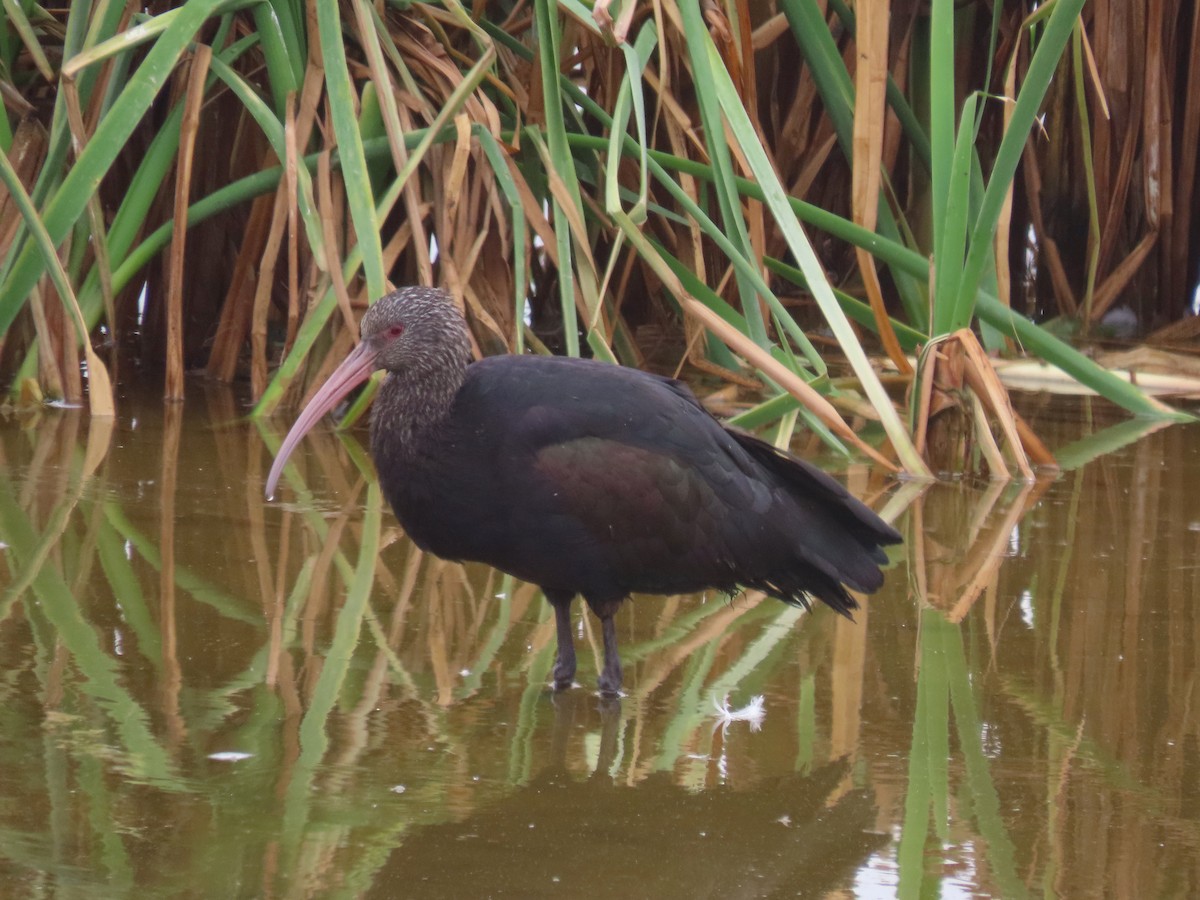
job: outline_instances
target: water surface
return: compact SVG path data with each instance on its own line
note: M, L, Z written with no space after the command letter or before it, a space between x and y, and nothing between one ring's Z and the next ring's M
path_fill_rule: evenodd
M0 897L382 897L1185 896L1200 893L1200 623L1192 599L1200 595L1200 429L1172 427L1141 438L1102 403L1027 398L1023 410L1071 468L1037 484L940 483L921 493L854 466L840 475L906 534L881 590L852 624L821 608L809 614L754 596L638 597L618 614L627 697L604 703L593 692L600 659L598 623L577 610L580 687L555 697L545 688L554 654L553 616L536 589L477 565L460 566L424 556L406 541L377 493L360 441L318 434L300 449L275 502L262 501L262 481L283 424L249 425L227 392L194 392L182 408L128 397L110 431L74 410L49 410L0 422Z

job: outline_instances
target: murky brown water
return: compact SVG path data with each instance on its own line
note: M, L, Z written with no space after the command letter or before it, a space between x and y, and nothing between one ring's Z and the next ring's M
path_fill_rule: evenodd
M1200 428L1164 429L1039 486L937 485L920 496L851 471L850 485L897 521L909 542L857 624L749 598L639 598L619 614L628 697L606 706L595 695L596 623L580 615L580 688L553 698L544 687L554 652L552 616L536 590L480 567L447 564L414 552L358 472L367 455L326 435L308 442L275 504L260 499L269 452L255 425L212 426L240 413L226 393L192 394L183 410L127 400L110 436L70 410L0 424L0 896L285 897L512 897L1005 896L1193 896L1200 892L1200 613ZM1071 442L1118 420L1101 404L1033 399L1024 406L1047 441L1077 465L1096 448ZM746 719L721 723L716 706L739 710L762 696L761 728ZM1113 446L1132 436L1128 424L1102 435Z

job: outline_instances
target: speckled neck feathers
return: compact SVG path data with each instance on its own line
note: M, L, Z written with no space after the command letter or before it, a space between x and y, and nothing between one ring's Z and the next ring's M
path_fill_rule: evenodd
M401 459L417 451L423 438L434 432L449 413L455 396L462 384L471 358L471 349L466 324L450 297L442 290L410 286L383 297L369 309L362 321L362 339L379 343L378 362L389 373L374 403L371 431L373 452ZM391 336L397 326L403 329L398 336Z

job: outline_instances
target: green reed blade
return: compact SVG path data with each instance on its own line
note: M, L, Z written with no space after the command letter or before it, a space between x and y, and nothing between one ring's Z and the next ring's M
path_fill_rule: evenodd
M78 218L84 213L88 201L175 68L179 59L205 21L227 5L228 0L190 0L178 10L128 82L110 111L100 122L92 138L41 212L43 226L55 246L63 241ZM6 332L45 269L36 247L27 244L21 250L0 286L0 333Z
M671 269L684 287L695 299L702 303L742 333L746 333L744 318L705 284L686 266L663 247L655 242L650 242L658 258ZM795 410L802 416L808 429L817 435L830 447L848 458L854 455L826 424L805 407L799 405L789 393L781 392L778 397L787 397L794 404L767 407L778 411L771 421ZM770 346L771 355L810 385L819 390L829 387L825 371L816 375L801 368L794 359L787 357L777 346ZM774 381L766 379L771 388L776 391L783 391ZM744 424L739 421L734 424Z
M578 198L578 184L574 172L574 164L566 144L566 132L560 97L562 96L559 48L561 37L557 13L551 0L535 0L534 9L538 33L539 66L543 89L546 140L552 167L570 188L574 183ZM568 356L579 356L578 325L576 310L572 246L565 213L558 198L552 196L550 200L558 257L560 301L565 345Z
M935 235L932 337L948 334L969 324L955 320L958 291L966 249L967 225L971 202L971 165L974 155L976 95L971 95L964 101L949 171L943 174L940 187L935 183ZM936 226L940 214L940 229ZM935 182L938 170L935 164Z
M799 221L788 203L788 198L778 177L738 99L728 75L711 40L705 36L717 88L728 123L763 191L769 208L801 270L805 274L814 297L876 411L904 469L917 477L930 477L929 470L913 445L906 429L870 364L849 323L833 295L821 265Z
M837 288L833 288L834 294L845 313L858 324L876 333L879 325L869 304ZM918 346L928 341L928 336L904 323L891 318L892 327L902 348L907 352L915 353ZM770 257L764 257L764 262L768 270L807 290L807 281L800 270L780 260Z
M285 118L286 100L288 95L299 91L303 81L302 55L288 51L297 44L293 35L291 42L285 34L278 14L280 7L286 8L286 3L258 2L252 8L256 34L259 40L267 70L267 82L271 92L275 118L281 121ZM214 49L224 46L222 42L213 42Z
M1085 0L1058 0L1040 36L1023 83L1018 93L1008 128L1001 141L979 211L972 226L967 255L953 317L953 322L969 322L976 305L984 269L1008 189L1013 180L1027 140L1060 59L1073 32Z
M814 0L782 0L781 7L816 84L826 114L832 123L844 158L850 163L853 158L854 87L841 53L826 22L823 8ZM916 281L903 272L893 271L893 280L911 325L923 331L927 328L925 304ZM903 231L881 192L878 210L878 230L887 240L899 242ZM920 137L915 142L927 168L929 155L928 138L918 124L914 130ZM924 281L925 274L917 277Z
M38 38L36 33L20 4L15 0L3 0L3 10L8 23L17 33L42 77L49 83L55 83L55 73Z
M376 208L356 113L358 104L346 57L339 5L334 3L318 3L316 16L324 61L326 89L336 137L342 160L342 179L366 278L368 295L374 299L387 293L387 282Z
M741 200L737 192L731 153L722 119L722 111L726 103L733 102L745 114L744 106L718 55L708 52L711 39L697 3L687 2L679 5L691 65L696 102L699 107L705 142L712 168L712 176L725 233L743 258L753 259L754 251L743 215ZM760 346L767 347L766 326L759 308L757 291L739 268L735 272L742 311L748 326L747 335Z
M514 296L514 320L513 352L519 354L525 353L524 327L528 291L527 252L527 220L524 213L519 190L510 170L506 156L493 135L477 123L472 126L472 132L488 160L497 183L509 207L511 219Z
M1083 165L1088 209L1088 237L1086 267L1087 277L1082 304L1082 317L1085 329L1090 322L1098 269L1102 235L1097 194L1096 175L1093 154L1093 134L1087 104L1088 85L1084 73L1083 24L1080 18L1075 24L1072 34L1072 79L1081 136L1079 143Z
M619 160L629 116L632 110L637 136L639 186L633 208L625 212L634 223L640 224L645 221L648 199L646 110L642 86L642 73L659 40L653 20L649 20L640 31L633 45L622 45L626 63L626 70L611 120L607 159ZM610 213L623 207L620 201L619 165L608 165L605 178L605 207Z
M952 196L950 188L955 162L955 145L956 121L954 0L932 0L929 25L929 109L931 152L931 192L933 233L934 265L938 271L935 281L941 284L941 267L954 268L956 279L962 264L952 259L942 262L942 248L947 242L947 208ZM952 317L955 298L947 296L941 301L950 312L944 315L948 319ZM937 316L935 311L933 336L948 332L939 329Z

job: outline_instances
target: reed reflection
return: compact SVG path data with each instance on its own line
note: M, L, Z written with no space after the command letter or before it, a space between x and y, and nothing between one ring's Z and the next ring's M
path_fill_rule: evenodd
M64 410L0 427L0 717L0 854L0 893L21 893L37 879L164 895L200 884L208 894L319 895L329 890L386 891L396 877L433 876L413 863L413 847L457 859L445 842L476 827L526 829L532 815L562 821L546 804L551 791L595 807L596 818L578 826L582 840L606 822L643 818L659 827L638 834L652 856L699 854L668 817L726 816L740 827L713 867L767 866L754 846L776 848L775 885L803 876L832 887L896 884L904 894L959 886L1006 895L1150 884L1151 893L1189 893L1197 886L1194 758L1200 730L1188 696L1196 678L1199 501L1191 488L1200 466L1191 432L1101 431L1088 448L1065 428L1058 441L1075 461L1059 479L1026 485L890 485L852 468L850 488L905 531L909 556L890 567L886 592L870 600L854 624L745 596L637 598L620 614L629 696L605 710L586 688L551 702L554 620L538 590L480 566L460 566L421 555L394 526L371 479L354 472L365 459L355 438L313 440L294 473L297 501L264 507L260 487L267 454L261 436L215 391L172 416L155 402L109 425ZM603 666L599 636L584 615L574 618L583 684ZM848 849L823 868L791 840L819 825ZM540 836L522 835L502 883L542 872ZM806 798L794 832L754 810L794 791ZM761 731L718 712L745 708L762 696ZM602 877L601 860L560 875Z

